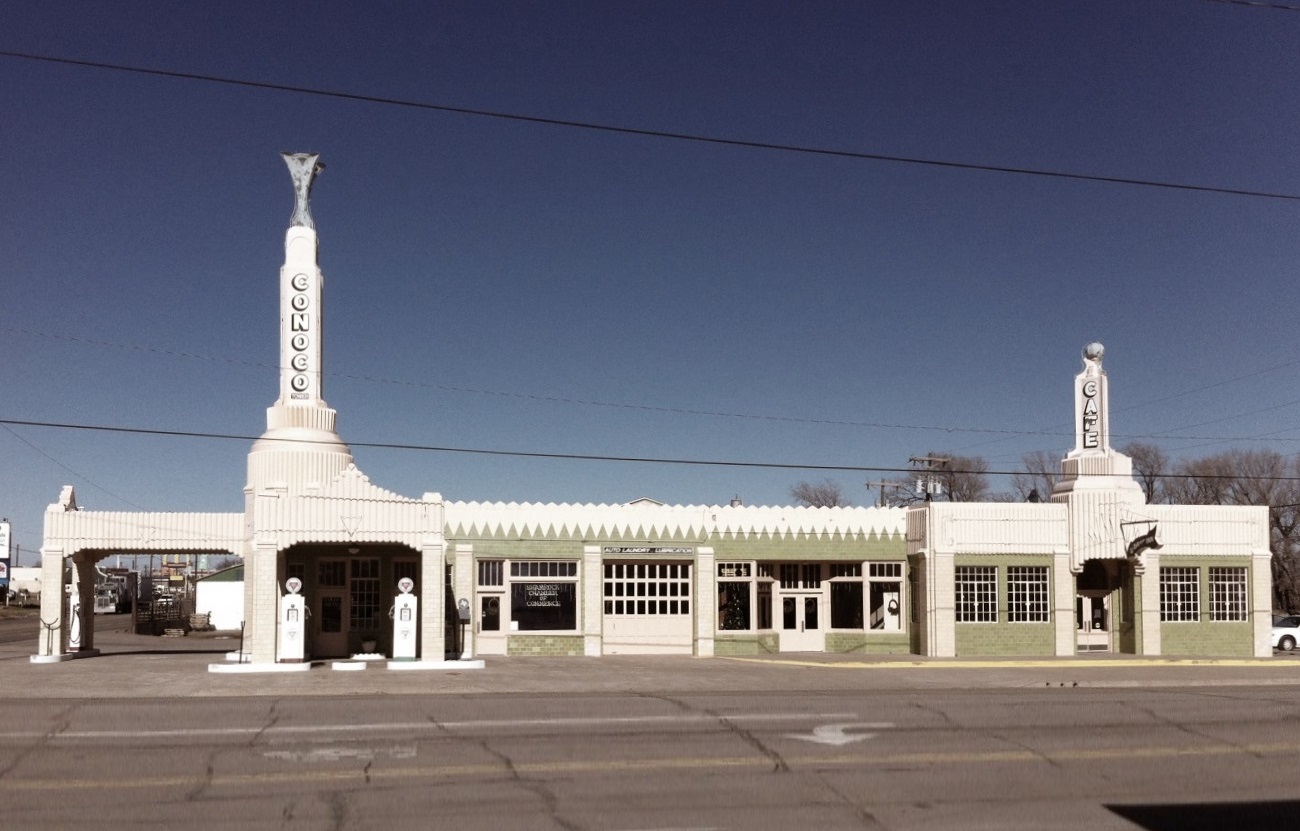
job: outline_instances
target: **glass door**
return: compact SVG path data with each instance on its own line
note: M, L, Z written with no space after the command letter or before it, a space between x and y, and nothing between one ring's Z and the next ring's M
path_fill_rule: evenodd
M779 649L783 652L792 652L825 651L823 596L820 592L814 593L800 592L794 593L786 592L781 595L781 614L779 636L780 640Z
M1111 650L1110 593L1100 596L1077 595L1076 603L1077 652L1103 652Z

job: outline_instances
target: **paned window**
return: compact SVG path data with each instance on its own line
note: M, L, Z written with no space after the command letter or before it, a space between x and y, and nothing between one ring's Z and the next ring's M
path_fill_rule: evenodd
M1215 621L1247 621L1247 569L1243 567L1210 567L1209 572L1209 592L1210 620Z
M416 595L420 595L420 571L419 562L414 560L395 560L393 563L394 592L398 591L397 584L402 578L410 578L414 585L412 593Z
M374 558L351 559L351 579L349 585L349 617L350 625L353 630L374 630L378 628L379 598L379 560Z
M685 562L661 563L627 562L614 561L604 563L604 608L607 615L690 615L691 565Z
M550 577L571 578L576 577L577 571L577 561L515 561L510 563L510 573L512 578L527 577L535 578L539 577L546 578Z
M816 589L821 587L822 581L822 563L780 563L779 568L779 577L781 588L788 589Z
M1160 602L1160 621L1165 622L1193 622L1199 620L1199 567L1161 567L1159 578Z
M722 631L747 631L772 629L773 624L772 607L773 603L772 590L773 582L771 565L746 562L718 562L717 567L717 630Z
M993 566L956 566L955 571L955 600L956 622L997 622L997 568Z
M503 560L479 560L478 565L478 586L504 586L504 577Z
M322 587L341 587L347 584L347 562L343 560L323 560L318 563L318 585Z
M830 578L829 584L831 629L841 629L864 630L864 623L865 588L862 579L862 563L831 563L829 566Z
M1008 622L1049 622L1049 569L1045 566L1008 566L1007 574Z
M903 564L900 562L871 562L869 565L869 576L873 579L901 579L903 572Z

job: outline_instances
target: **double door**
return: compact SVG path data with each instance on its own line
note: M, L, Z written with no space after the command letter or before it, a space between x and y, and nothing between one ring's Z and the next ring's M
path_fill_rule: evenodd
M1076 597L1076 614L1077 652L1103 652L1112 650L1111 612L1111 593L1100 595L1087 595L1081 594Z
M783 652L820 652L825 650L825 602L822 591L782 591L780 596L779 649Z

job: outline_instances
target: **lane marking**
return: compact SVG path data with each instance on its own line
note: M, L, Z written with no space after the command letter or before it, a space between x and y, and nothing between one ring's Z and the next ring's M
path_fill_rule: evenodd
M673 724L687 722L721 723L725 722L756 721L779 722L854 718L856 713L718 714L689 713L661 716L597 717L572 717L548 719L489 720L440 722L430 721L395 723L361 723L326 725L285 725L215 728L191 728L160 730L78 730L53 733L46 731L0 731L0 739L47 738L53 740L71 740L224 737L330 734L365 732L408 732L486 729L493 730L551 726L558 727L655 724Z
M408 746L398 746L386 749L338 747L330 748L315 748L305 751L287 750L262 752L262 755L267 758L298 762L314 763L321 762L335 762L345 759L353 759L369 762L380 756L396 759L408 759L417 757L417 748L413 745Z
M173 775L128 778L114 775L101 779L27 779L10 777L0 780L0 793L38 791L226 787L244 789L276 784L373 783L380 780L397 781L437 778L447 779L512 775L637 774L654 771L712 770L771 770L772 759L764 755L745 757L684 757L663 759L581 760L507 764L493 763L401 767L392 769L296 770L291 772L202 776ZM784 759L790 767L824 768L830 766L917 766L1004 763L1052 764L1067 761L1104 761L1122 759L1160 759L1247 756L1300 755L1300 743L1273 743L1198 747L1159 746L1046 752L1026 751L873 753L869 755L791 756Z

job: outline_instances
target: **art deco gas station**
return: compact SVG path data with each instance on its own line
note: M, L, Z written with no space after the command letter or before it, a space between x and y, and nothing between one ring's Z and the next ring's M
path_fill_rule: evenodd
M296 194L279 275L280 384L262 435L249 449L242 513L105 512L84 509L69 486L46 511L42 564L44 585L59 585L71 574L69 591L43 593L37 664L96 656L93 605L95 564L116 553L229 554L244 563L243 646L230 656L231 671L294 671L319 666L432 670L481 666L481 656L656 654L757 655L784 652L907 653L932 656L1099 654L1269 656L1271 571L1266 507L1147 505L1127 457L1110 447L1108 386L1099 343L1085 348L1083 369L1074 380L1075 447L1065 454L1057 489L1042 503L928 503L915 507L670 506L648 499L597 505L447 501L435 490L412 499L370 483L337 430L337 413L326 404L322 315L325 292L309 195L322 167L314 154L284 154Z

